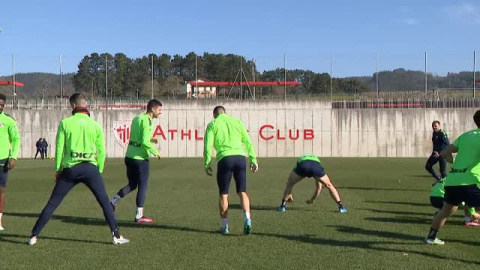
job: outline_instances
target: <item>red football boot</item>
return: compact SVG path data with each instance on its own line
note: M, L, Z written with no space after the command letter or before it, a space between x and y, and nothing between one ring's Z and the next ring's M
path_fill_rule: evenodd
M146 216L142 216L142 217L138 219L136 217L135 222L138 223L153 223L154 221L153 219L145 217Z

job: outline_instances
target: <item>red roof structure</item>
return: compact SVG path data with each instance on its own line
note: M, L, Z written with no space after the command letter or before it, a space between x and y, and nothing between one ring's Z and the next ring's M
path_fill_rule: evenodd
M0 85L14 85L20 87L24 87L24 84L16 81L0 81Z

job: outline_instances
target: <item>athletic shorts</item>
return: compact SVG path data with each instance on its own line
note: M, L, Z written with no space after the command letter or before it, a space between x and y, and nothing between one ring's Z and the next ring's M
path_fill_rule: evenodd
M477 187L477 185L468 185L466 186L445 186L445 197L444 201L452 205L457 206L464 202L471 207L480 207L480 188Z
M236 189L237 193L246 192L246 161L245 156L228 156L223 158L218 162L217 175L217 182L219 189L220 195L227 195L229 192L229 188L232 176L234 177L236 185Z
M0 187L1 187L5 188L6 186L8 174L8 159L4 159L0 160Z
M443 197L431 196L430 197L430 201L432 206L436 208L441 209L443 206L444 199Z
M306 177L311 178L309 177L314 177L318 179L326 175L324 168L321 164L321 163L315 161L309 160L306 160L299 162L293 170L296 174L302 177Z

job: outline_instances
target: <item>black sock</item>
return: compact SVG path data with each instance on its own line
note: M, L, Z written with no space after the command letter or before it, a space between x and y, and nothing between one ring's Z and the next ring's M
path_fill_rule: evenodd
M438 232L438 230L436 230L432 228L431 228L429 233L427 237L429 239L435 239Z
M342 201L338 201L337 203L338 207L343 207L342 203L340 202Z
M281 207L286 207L287 201L286 200L282 200Z
M120 236L119 230L118 229L113 232L113 233L116 238L119 238Z

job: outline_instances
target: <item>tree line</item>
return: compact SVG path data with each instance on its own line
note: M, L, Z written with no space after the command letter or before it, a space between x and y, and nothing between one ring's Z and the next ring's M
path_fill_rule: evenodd
M78 65L78 69L76 73L63 74L63 90L66 95L75 91L84 93L89 96L100 97L108 96L118 98L149 97L153 82L154 96L177 96L189 81L193 81L197 78L206 81L232 81L237 80L276 81L280 82L285 80L285 70L281 68L259 72L253 60L248 60L239 55L231 54L217 54L205 53L201 56L191 52L186 55L152 54L137 58L130 58L121 52L114 55L106 53L101 54L95 53L84 56ZM296 69L290 69L286 71L286 80L291 81L297 81L301 85L287 89L298 95L328 95L332 92L336 94L356 94L376 91L378 84L378 89L383 92L390 91L425 91L425 73L421 71L413 71L400 68L392 71L382 71L371 76L339 78L333 78L327 73L317 73L310 70ZM25 83L25 88L18 92L20 97L47 97L58 96L60 92L60 75L44 73L24 73L17 75L17 80ZM440 88L445 89L456 88L454 89L472 88L473 78L472 72L460 72L450 73L446 76L435 76L431 74L427 74L429 90ZM283 94L283 87L257 87L257 97ZM7 93L11 92L10 88L1 87L0 92ZM11 77L4 77L3 80L11 80ZM476 77L480 78L480 72Z

